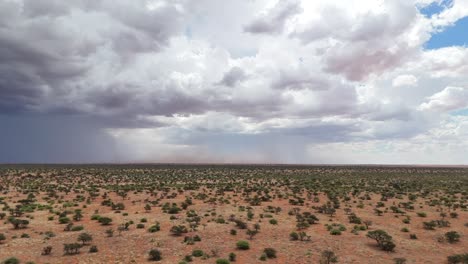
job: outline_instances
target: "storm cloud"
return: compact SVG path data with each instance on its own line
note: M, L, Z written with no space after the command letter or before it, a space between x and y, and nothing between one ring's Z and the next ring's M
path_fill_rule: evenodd
M260 0L253 1L177 0L114 1L0 0L0 162L248 162L315 163L357 162L350 154L364 149L376 155L361 155L363 163L399 162L388 153L399 154L407 146L421 145L417 161L434 162L422 149L441 149L444 154L453 153L454 162L464 161L460 149L468 140L466 133L450 133L451 128L464 128L468 118L464 113L468 71L467 47L447 47L428 51L424 44L434 35L466 16L463 1L456 1L440 13L429 17L422 14L420 9L436 1L425 0L397 1L328 1L324 2ZM329 150L344 151L334 159ZM452 146L446 142L463 142ZM391 146L382 149L383 142Z

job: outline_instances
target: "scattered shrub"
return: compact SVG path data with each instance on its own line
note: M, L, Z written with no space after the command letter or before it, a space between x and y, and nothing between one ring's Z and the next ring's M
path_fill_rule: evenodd
M237 242L236 245L237 249L243 250L247 250L251 247L250 246L249 242L248 242L244 240L241 240Z
M197 257L201 257L205 254L204 253L202 250L198 249L192 251L192 256Z
M277 253L275 249L271 248L265 248L263 252L264 252L264 253L267 257L268 258L274 258L278 257L276 255Z
M151 249L148 254L149 254L149 260L152 261L158 261L162 260L162 255L160 250L156 249Z
M93 245L92 245L89 250L89 253L97 253L98 251L98 250L97 246Z

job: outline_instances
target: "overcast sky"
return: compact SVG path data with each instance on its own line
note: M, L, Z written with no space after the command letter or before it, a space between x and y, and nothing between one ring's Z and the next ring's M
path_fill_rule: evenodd
M0 162L196 162L418 164L468 164L468 4L468 0L332 0L322 1L300 0L36 0L0 0Z

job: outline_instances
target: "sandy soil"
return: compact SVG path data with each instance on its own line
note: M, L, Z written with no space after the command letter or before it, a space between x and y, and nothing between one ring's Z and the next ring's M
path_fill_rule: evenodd
M420 199L414 204L421 207L407 214L412 218L410 225L402 223L403 217L389 212L380 217L373 213L373 206L378 200L378 196L372 196L372 200L364 201L365 207L360 210L351 199L352 211L364 220L370 220L374 223L369 230L383 229L392 236L397 246L395 252L388 253L378 249L374 241L366 237L367 230L355 235L350 232L355 224L349 224L347 216L342 209L337 210L336 216L331 219L326 215L315 213L311 206L323 204L326 198L321 195L319 204L306 200L307 206L292 206L285 200L278 199L252 207L255 215L252 221L247 221L246 212L240 212L234 204L212 205L197 200L188 208L194 210L203 218L199 230L184 235L199 235L203 240L192 245L183 244L183 237L173 237L169 231L174 224L184 224L185 210L176 216L180 219L170 220L170 215L162 212L161 207L153 207L150 212L144 212L145 199L155 199L146 194L130 194L125 200L110 193L109 197L116 202L124 202L126 209L117 214L109 208L101 205L103 198L99 197L84 209L82 205L70 209L82 208L84 217L74 225L83 225L85 231L93 235L93 241L89 244L98 246L99 253L88 253L89 246L82 247L80 255L63 255L63 244L75 242L80 232L63 232L65 225L59 224L57 215L52 222L47 219L51 214L47 211L37 211L28 215L34 217L27 229L14 230L6 220L0 224L0 233L4 233L7 239L0 244L0 259L15 256L23 262L30 261L37 263L147 263L149 249L156 248L162 250L163 260L159 263L178 263L195 249L200 249L209 254L214 250L219 256L204 260L194 257L192 263L215 263L217 258L228 258L229 253L234 252L237 256L237 263L265 263L259 259L264 248L269 247L275 248L278 253L277 259L268 259L266 263L318 263L322 250L331 249L339 256L339 263L394 263L394 258L401 257L406 258L408 263L445 263L448 255L464 253L468 250L467 228L463 225L468 222L468 212L458 211L459 217L455 219L448 219L452 226L431 231L423 229L422 222L440 218L436 207L430 207ZM251 248L245 251L237 250L235 245L238 240L249 240L244 230L238 230L237 235L230 235L230 230L235 228L233 223L228 221L224 224L215 223L212 216L202 216L214 212L227 220L232 213L252 225L259 221L261 225L260 231L250 242ZM290 241L289 234L296 229L296 218L287 214L292 207L300 207L302 211L310 211L320 219L319 223L304 230L312 237L310 242ZM107 237L104 232L110 226L103 226L89 218L97 211L102 216L110 216L113 220L112 228L117 229L118 224L131 220L135 222L128 231L123 231L120 236L116 230L114 237ZM278 220L278 225L271 225L267 219L258 217L268 205L281 207L282 211L273 217ZM461 242L453 244L437 242L437 237L442 236L449 231L456 231L462 234ZM339 236L331 236L324 225L328 223L342 223L348 229ZM147 232L148 227L157 221L161 223L161 231L154 233ZM11 192L6 195L8 201L18 201L25 196ZM53 247L52 255L48 256L41 256L42 248L49 245ZM161 204L167 202L182 202L186 194L180 194L174 199L164 199ZM47 231L52 231L57 235L47 241L42 234ZM136 225L143 218L148 218L144 229L137 229ZM403 201L398 199L388 199L387 206ZM426 211L427 217L417 217L416 212ZM416 234L418 239L412 241L409 237L410 233ZM406 226L410 231L408 234L399 230ZM76 194L70 194L62 200L72 199ZM24 233L30 234L30 238L19 238ZM224 197L232 197L234 193L225 193ZM41 198L38 203L46 203ZM129 216L122 216L125 211ZM57 209L62 206L56 204Z

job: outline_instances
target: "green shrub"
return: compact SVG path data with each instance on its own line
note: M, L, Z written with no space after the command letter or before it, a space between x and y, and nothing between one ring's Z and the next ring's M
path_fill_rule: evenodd
M159 231L160 231L160 224L158 223L152 226L147 230L151 233L153 233Z
M291 232L289 236L290 236L290 240L295 241L299 240L299 236L298 233L294 232Z
M94 245L90 247L89 252L90 253L94 253L98 252L98 250L97 246Z
M99 223L101 223L103 225L110 225L112 221L112 219L108 217L101 217L98 219Z
M326 250L322 252L321 255L320 263L323 264L335 263L338 262L338 258L334 252L330 250Z
M184 261L188 262L192 262L193 260L192 256L191 255L187 255L184 257Z
M264 253L267 257L268 258L274 258L278 257L276 255L277 253L275 249L273 248L266 248L264 249Z
M64 244L64 251L65 255L67 255L78 254L80 249L81 249L82 245L78 243L70 243L68 244Z
M13 257L11 257L7 259L2 262L2 264L19 264L20 262L17 258Z
M369 231L367 235L369 238L376 240L377 243L380 248L385 251L393 251L395 247L396 246L392 240L392 236L388 235L385 231L381 230L377 230L373 231Z
M241 240L237 242L236 245L237 249L243 250L247 250L251 247L250 246L249 242L248 242L244 240Z
M231 264L229 263L231 262L226 259L217 259L216 262L216 264Z
M465 264L468 263L468 253L464 253L466 254L459 254L448 256L447 259L449 264L457 264L461 263Z
M76 231L74 232L79 231L85 230L84 229L84 227L80 225L78 226L73 226L71 229L71 231Z
M187 227L183 225L176 225L178 226L173 226L170 230L171 233L175 236L180 236L184 233L187 233L188 231Z
M393 251L396 246L394 242L392 241L384 241L381 246L381 249L385 251Z
M445 233L445 237L449 243L453 243L458 242L460 238L460 234L458 232L454 231L450 231L450 232Z
M59 223L62 224L66 224L70 223L71 219L70 221L70 218L66 217L60 217L59 219Z
M458 217L458 213L454 212L451 212L450 215L451 218L457 218Z
M102 217L101 216L96 214L91 216L91 220L98 220Z
M407 260L404 258L394 258L394 260L395 264L405 264Z
M154 261L158 261L162 260L162 255L160 250L156 249L151 249L149 252L149 260Z
M427 214L424 212L419 212L416 214L420 217L427 217Z
M197 257L201 257L205 254L204 253L202 250L198 249L192 251L192 256Z

